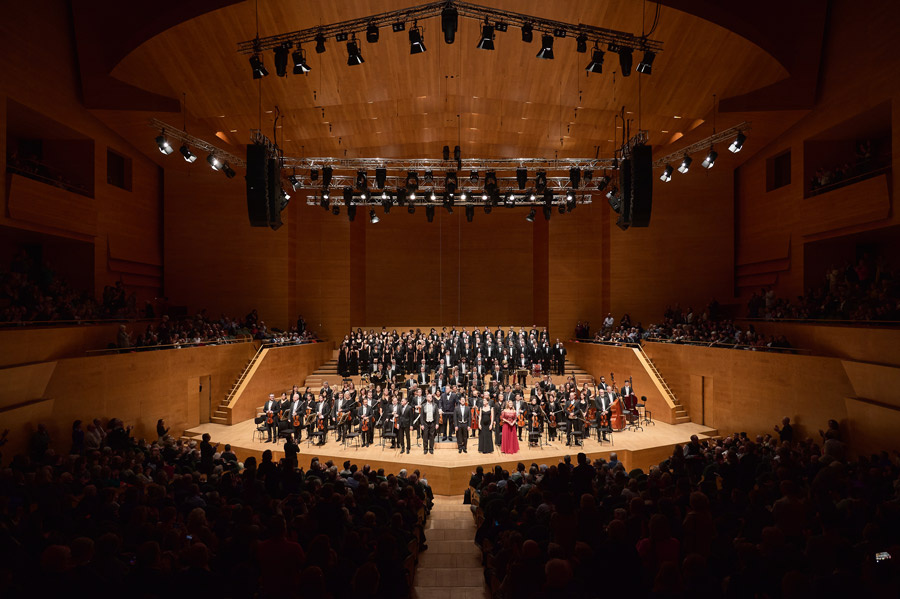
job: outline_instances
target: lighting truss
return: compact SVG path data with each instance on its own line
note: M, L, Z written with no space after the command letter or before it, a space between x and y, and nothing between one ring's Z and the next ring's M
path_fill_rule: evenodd
M686 147L673 152L654 161L652 166L655 168L665 167L668 163L676 163L680 164L683 156L701 152L706 153L714 144L731 143L738 133L743 133L750 130L751 126L747 121L698 141Z
M245 161L229 152L192 135L178 128L165 123L155 118L149 119L149 126L153 129L157 130L164 129L167 137L172 145L177 145L171 140L179 140L184 144L196 149L198 155L201 151L213 154L228 162L231 167L238 166L245 167Z
M523 28L558 37L569 35L586 39L587 43L607 45L639 51L662 52L662 42L630 33L596 26L563 22L497 9L457 0L441 0L426 4L345 21L239 42L238 53L251 55L257 52L271 50L285 45L289 47L322 39L336 39L338 35L359 34L363 38L369 26L388 27L396 23L422 21L440 16L444 8L453 7L458 11L458 15L480 23L487 21L495 26L500 25L497 31L503 31L509 26Z
M440 208L445 205L444 196L440 193L427 190L422 194L418 194L414 204L416 206ZM481 195L469 194L464 201L457 195L451 206L475 206L496 205L502 207L506 193L500 193L501 202L495 205L491 198L483 200ZM385 202L378 193L373 196L367 195L366 199L362 199L355 191L350 203L354 206L365 206L375 208L383 207ZM514 208L525 207L540 208L548 205L542 196L533 201L520 194L516 198ZM590 205L593 201L592 196L588 194L576 195L572 201L577 205ZM321 188L319 194L307 195L307 206L322 206ZM344 199L331 194L329 206L341 206L348 205ZM566 202L568 196L564 193L554 195L554 203L560 201ZM402 205L401 201L392 195L392 205ZM436 199L430 199L433 194Z

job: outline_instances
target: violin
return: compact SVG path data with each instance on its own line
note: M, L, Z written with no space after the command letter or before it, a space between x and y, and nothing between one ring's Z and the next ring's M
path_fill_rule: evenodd
M300 427L301 426L299 413L294 413L293 416L292 420L292 424L295 429Z
M362 420L361 427L361 431L364 432L368 432L369 428L369 421L370 419L371 418L367 417Z
M532 417L532 429L538 429L539 427L539 421L538 414L534 413Z
M519 413L517 420L517 424L520 428L524 428L526 425L525 417L524 413Z
M324 417L319 417L317 427L319 431L324 431L325 427L325 421Z
M596 420L597 410L595 406L591 406L588 410L586 415L586 419L591 422L593 422Z
M549 426L553 428L557 428L557 418L556 413L555 411L551 411L548 416Z
M267 425L271 426L275 424L274 416L274 412L270 410L270 411L267 412L266 417L266 421Z

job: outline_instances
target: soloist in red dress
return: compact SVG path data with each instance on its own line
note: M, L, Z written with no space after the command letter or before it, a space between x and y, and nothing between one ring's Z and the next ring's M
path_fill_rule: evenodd
M517 437L516 418L517 414L515 410L504 409L501 414L502 429L501 448L501 453L514 454L518 452L519 446Z

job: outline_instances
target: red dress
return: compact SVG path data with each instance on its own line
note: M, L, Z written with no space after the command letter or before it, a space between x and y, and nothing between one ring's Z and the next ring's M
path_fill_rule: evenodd
M517 414L515 410L503 410L501 414L502 427L501 452L508 454L514 454L518 452L519 446L517 436L516 418Z

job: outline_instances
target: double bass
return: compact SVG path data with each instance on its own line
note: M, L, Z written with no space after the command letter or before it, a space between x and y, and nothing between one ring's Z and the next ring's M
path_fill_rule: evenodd
M481 417L480 409L476 406L471 407L471 426L472 430L480 430L480 415Z
M611 426L615 431L623 430L626 426L623 405L621 399L617 396L614 375L615 374L611 373L612 386L614 397L615 398L610 409L611 415L610 420Z

